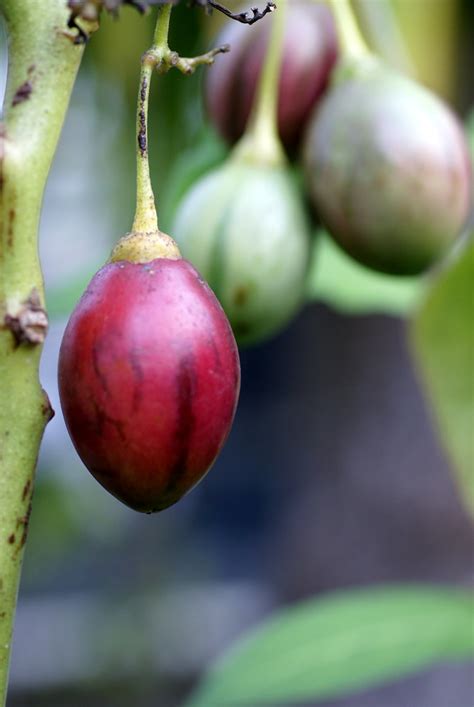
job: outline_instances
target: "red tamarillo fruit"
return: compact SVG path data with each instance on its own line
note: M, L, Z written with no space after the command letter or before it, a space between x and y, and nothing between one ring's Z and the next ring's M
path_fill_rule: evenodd
M294 0L288 4L279 86L278 107L278 128L281 140L289 152L293 151L299 142L306 123L311 112L327 85L329 76L337 58L337 41L335 28L331 12L327 7L312 0ZM222 56L206 73L205 100L209 115L213 123L225 139L232 144L241 137L247 124L256 94L257 86L263 64L274 17L270 16L250 27L232 23L227 24L216 40L217 45L228 44L232 47L230 53Z
M131 254L117 247L111 259L93 278L70 318L61 346L59 362L59 383L61 403L68 430L78 453L90 472L110 493L135 510L145 512L159 511L173 504L199 482L213 464L229 433L238 400L240 377L238 352L230 326L215 296L190 263L182 259L174 244L174 255L149 259L145 262L130 262ZM145 257L152 256L153 248Z

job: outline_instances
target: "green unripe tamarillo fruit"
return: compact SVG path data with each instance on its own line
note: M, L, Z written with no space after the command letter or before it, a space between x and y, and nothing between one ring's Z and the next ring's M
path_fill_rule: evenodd
M470 204L471 168L465 139L456 118L440 99L414 82L375 62L359 71L358 67L338 80L313 116L306 134L303 155L306 179L312 200L323 222L339 245L357 260L374 269L393 274L418 274L442 256L459 234L467 218Z
M209 283L220 301L229 319L239 344L249 344L265 338L276 332L288 322L302 303L305 279L309 258L309 231L305 213L291 174L285 166L268 166L263 163L250 163L237 159L230 159L226 164L205 176L192 187L179 208L172 231L184 256L191 261Z

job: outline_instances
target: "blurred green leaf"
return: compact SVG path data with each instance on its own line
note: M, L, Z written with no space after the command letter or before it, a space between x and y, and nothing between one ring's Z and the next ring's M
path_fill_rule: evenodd
M181 154L175 161L169 173L168 178L161 195L159 219L164 226L164 230L169 232L178 205L192 185L203 175L224 161L228 153L228 149L210 126L206 125L201 130L195 145Z
M328 597L309 601L280 612L260 628L239 642L211 671L198 691L185 707L221 707L282 702L336 696L383 682L443 660L467 659L474 652L474 637L472 629L473 603L471 594L464 591L417 586L401 586L342 592Z
M308 281L308 298L322 301L343 312L351 314L368 313L386 313L403 316L411 312L426 287L426 277L391 276L375 272L359 264L343 252L323 230L318 230Z
M412 337L416 357L427 394L440 430L442 440L455 465L463 498L474 514L474 289L474 240L471 240L464 252L451 268L442 274L432 288L412 325Z

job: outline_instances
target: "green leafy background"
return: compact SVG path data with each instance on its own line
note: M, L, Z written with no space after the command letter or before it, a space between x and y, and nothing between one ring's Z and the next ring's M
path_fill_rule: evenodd
M297 700L333 697L413 671L436 661L469 658L474 650L474 637L472 629L473 601L469 592L421 587L389 587L334 594L328 598L316 599L282 611L259 629L233 647L225 657L215 665L194 697L186 703L186 707L220 707L263 704L272 705Z

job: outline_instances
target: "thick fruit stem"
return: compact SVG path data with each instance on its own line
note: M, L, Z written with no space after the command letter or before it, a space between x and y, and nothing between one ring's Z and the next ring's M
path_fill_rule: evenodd
M42 279L37 250L37 233L44 188L63 122L71 91L82 54L82 48L74 45L66 33L68 15L64 0L50 0L46 4L33 0L0 0L0 10L5 17L9 43L8 81L0 130L0 395L2 402L0 408L0 705L5 704L11 640L21 566L30 513L35 465L44 428L53 413L48 400L39 383L38 365L47 327Z

